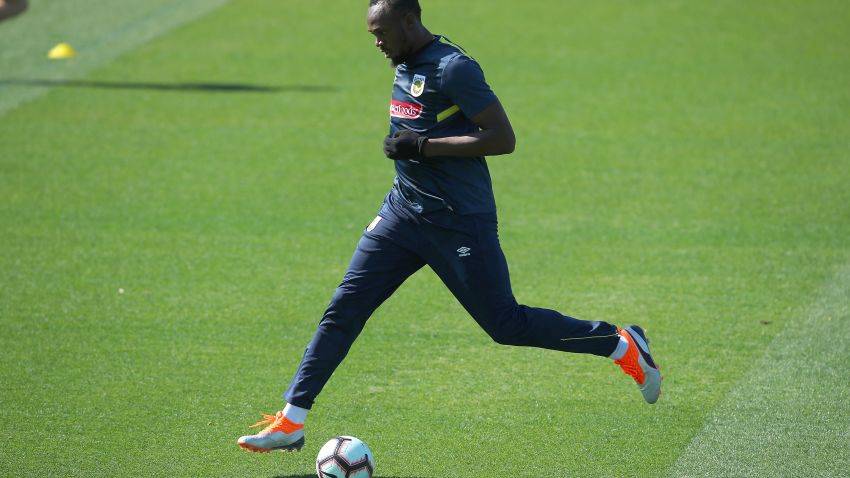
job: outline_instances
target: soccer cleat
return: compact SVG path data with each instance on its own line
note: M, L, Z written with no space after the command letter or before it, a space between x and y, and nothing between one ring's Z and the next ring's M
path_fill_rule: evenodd
M297 424L284 417L282 410L273 415L262 414L265 419L251 426L268 425L255 435L241 436L236 443L244 449L253 452L267 452L275 450L284 451L299 451L303 446L305 441L304 437L303 424Z
M641 327L632 324L617 332L628 341L629 346L624 356L615 361L625 373L631 376L636 381L645 400L652 405L657 401L661 393L660 387L662 378L659 369L650 352L648 345L649 341Z

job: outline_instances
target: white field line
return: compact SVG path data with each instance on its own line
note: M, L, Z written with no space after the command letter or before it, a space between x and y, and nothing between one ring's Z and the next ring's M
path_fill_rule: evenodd
M763 356L710 414L700 432L696 435L671 469L669 477L832 477L846 476L850 467L850 262L826 284L813 303L804 310L800 317L793 318L775 338Z

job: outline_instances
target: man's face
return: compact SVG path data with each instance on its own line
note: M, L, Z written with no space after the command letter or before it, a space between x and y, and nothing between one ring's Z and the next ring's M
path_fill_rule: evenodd
M383 4L378 4L369 8L367 16L367 24L368 30L375 38L375 46L379 48L386 58L390 59L394 67L404 62L409 54L411 49L410 40L412 25L409 15L405 16L393 13Z

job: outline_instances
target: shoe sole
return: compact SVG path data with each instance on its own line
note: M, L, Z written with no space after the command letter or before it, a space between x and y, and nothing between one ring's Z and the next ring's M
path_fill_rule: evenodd
M247 443L237 443L240 447L250 452L265 453L273 451L292 452L297 452L301 450L305 443L305 439L303 437L291 444L279 447L269 448L264 448L256 447Z
M644 371L645 379L644 384L639 386L642 394L647 403L652 404L656 403L661 395L661 384L662 378L660 372L656 369L651 368Z

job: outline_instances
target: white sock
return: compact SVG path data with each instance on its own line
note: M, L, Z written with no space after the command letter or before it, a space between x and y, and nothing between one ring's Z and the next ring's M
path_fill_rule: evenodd
M289 420L296 424L303 424L305 421L309 410L292 405L287 403L283 411L284 416Z
M624 337L620 336L619 338L619 342L613 353L608 357L614 360L621 359L626 353L628 349L629 343Z

